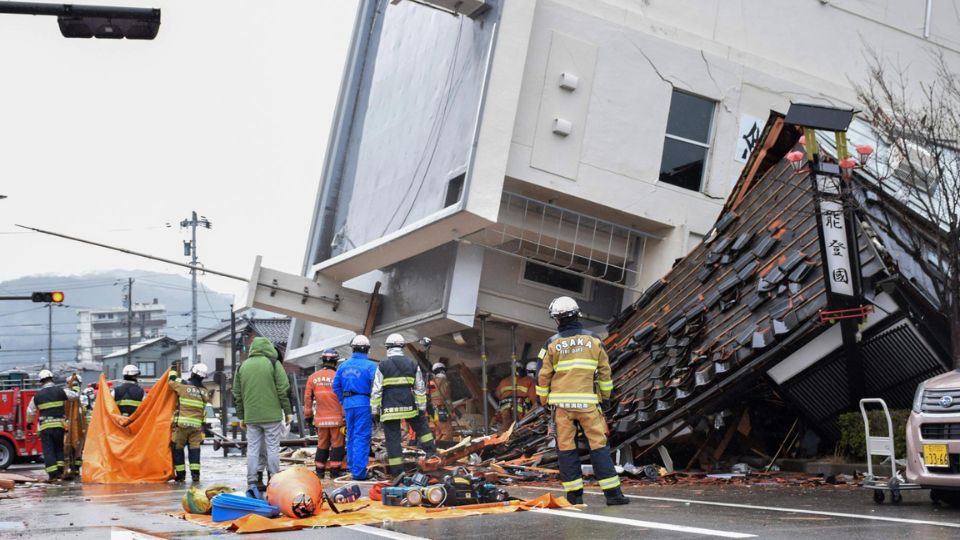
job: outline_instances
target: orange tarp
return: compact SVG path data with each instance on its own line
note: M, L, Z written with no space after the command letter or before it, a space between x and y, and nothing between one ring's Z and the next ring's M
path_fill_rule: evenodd
M82 481L86 483L137 483L164 482L174 477L170 447L171 421L176 402L174 393L168 390L167 373L164 373L146 396L134 414L128 418L122 416L106 382L106 378L101 374L97 397L83 450Z
M546 494L535 499L445 508L405 507L385 506L378 502L372 502L366 499L354 502L337 505L341 511L360 507L366 504L371 506L355 512L335 514L325 505L318 515L302 519L293 519L285 517L267 518L253 514L232 521L222 522L213 522L210 515L178 513L169 514L196 524L216 528L234 530L239 533L274 532L316 527L327 527L369 524L378 524L386 520L397 522L436 519L446 519L480 515L509 513L537 508L564 508L572 505L564 498L556 498L551 494Z

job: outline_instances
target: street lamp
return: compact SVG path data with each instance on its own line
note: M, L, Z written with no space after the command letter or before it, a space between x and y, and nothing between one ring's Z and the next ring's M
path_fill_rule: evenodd
M0 13L30 15L56 16L63 38L85 38L151 40L157 36L161 20L161 10L153 8L139 8L104 6L89 6L66 4L52 4L29 2L0 1Z

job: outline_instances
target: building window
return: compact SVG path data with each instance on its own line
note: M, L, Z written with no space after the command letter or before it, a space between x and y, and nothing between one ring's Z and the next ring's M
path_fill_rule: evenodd
M458 203L462 196L465 178L465 173L461 173L448 181L445 197L444 208L452 206Z
M704 98L674 90L672 95L661 163L659 180L694 192L701 190L709 146L715 102Z
M554 289L582 297L587 297L589 281L585 276L565 271L554 265L526 260L523 268L522 281L537 286L545 286L550 289Z
M144 377L156 377L156 363L152 362L138 362L137 365L140 371L140 375Z

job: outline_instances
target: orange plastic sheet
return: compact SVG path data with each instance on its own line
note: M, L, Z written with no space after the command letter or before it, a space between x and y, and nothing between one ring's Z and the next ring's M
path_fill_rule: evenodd
M169 390L167 379L168 373L164 373L146 396L134 414L129 417L122 417L103 375L100 377L98 393L83 449L82 482L87 483L137 483L164 482L174 477L170 447L171 421L175 406L175 394Z
M471 516L508 513L530 510L536 508L564 508L572 505L564 498L557 498L548 493L534 499L446 508L404 507L387 506L364 499L356 502L337 505L341 511L360 507L366 504L371 506L355 512L336 514L326 507L318 514L309 518L293 519L284 517L268 518L253 514L229 522L213 522L210 515L178 513L169 514L196 524L244 533L273 532L295 530L306 528L328 527L383 523L384 519L396 522L436 519L449 519Z

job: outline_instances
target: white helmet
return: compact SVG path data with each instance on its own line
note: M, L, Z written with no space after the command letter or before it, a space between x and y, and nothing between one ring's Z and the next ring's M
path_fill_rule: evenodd
M370 345L370 342L366 335L358 334L351 340L350 345L354 348L365 347L369 349Z
M47 369L44 369L39 372L38 377L40 380L51 379L53 378L53 375L51 371Z
M579 316L581 310L575 300L567 296L562 296L553 300L549 306L548 310L551 317L555 319L560 319L575 316Z
M528 373L532 374L536 372L538 367L537 362L535 361L531 361L526 364L525 368L527 372Z
M122 371L122 376L138 376L140 373L140 369L135 365L130 364L125 366Z
M432 365L431 369L433 373L437 373L439 371L446 371L447 367L441 362L437 362Z
M397 333L393 333L388 336L385 341L385 348L400 348L404 347L406 343L405 339L402 335Z
M193 365L191 369L191 373L197 375L202 378L207 377L208 373L208 368L204 363L198 363Z

